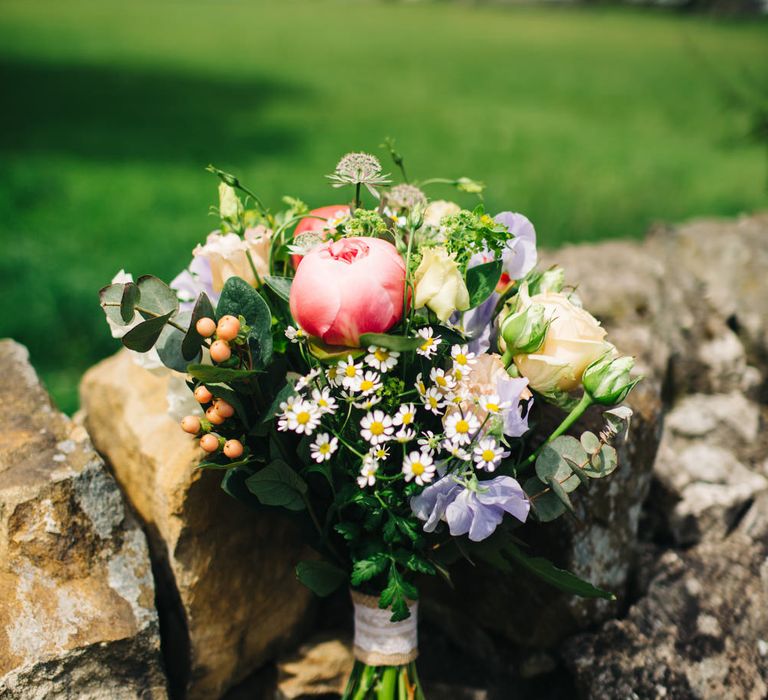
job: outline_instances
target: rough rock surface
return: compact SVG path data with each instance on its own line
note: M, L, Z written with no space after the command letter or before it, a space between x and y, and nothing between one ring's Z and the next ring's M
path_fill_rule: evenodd
M354 661L350 643L335 639L320 638L311 640L301 646L296 653L281 660L278 665L278 685L276 695L277 700L297 700L301 698L327 695L333 693L340 695L343 691L352 668Z
M302 556L297 536L288 523L251 511L219 489L219 475L194 469L201 456L194 443L167 414L165 381L133 363L126 350L93 367L82 380L81 395L86 425L98 450L108 459L119 482L147 528L159 591L167 665L174 691L191 699L218 697L268 659L305 619L310 598L308 591L295 580L294 565Z
M0 437L0 681L0 696L9 700L77 699L142 700L167 698L166 685L161 662L158 618L154 604L154 586L145 536L128 512L116 483L94 450L86 433L54 408L28 362L27 350L11 341L0 341L0 365L3 369L0 399L8 407Z

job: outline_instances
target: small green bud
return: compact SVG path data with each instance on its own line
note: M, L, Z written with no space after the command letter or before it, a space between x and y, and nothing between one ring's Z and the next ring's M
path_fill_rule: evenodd
M534 353L540 348L545 338L548 327L545 307L540 304L532 304L519 311L508 314L500 324L500 335L505 345L504 349L507 354L517 355Z
M614 405L624 400L629 392L639 380L630 378L630 372L634 366L634 358L626 356L613 359L609 353L590 364L583 373L582 382L585 390L597 404Z
M223 182L231 187L239 187L239 181L237 177L231 174L221 170L213 165L208 165L206 170L216 175Z
M482 193L485 188L485 184L481 182L470 179L471 178L462 177L455 182L455 186L461 191L473 194L477 194Z
M536 293L556 292L561 292L565 284L565 271L562 267L554 266L541 273L538 281Z
M243 208L242 204L233 188L224 182L220 182L219 187L219 213L222 219L236 220L242 212Z

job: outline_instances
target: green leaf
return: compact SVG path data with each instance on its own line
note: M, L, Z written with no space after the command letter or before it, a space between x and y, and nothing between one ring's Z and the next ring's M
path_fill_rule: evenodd
M599 588L568 571L558 568L551 562L541 557L528 557L515 543L510 542L505 545L503 550L505 554L539 578L562 591L585 598L600 598L608 600L616 600L616 596L612 593Z
M129 282L124 285L120 303L120 314L123 320L126 324L131 322L135 314L135 307L139 302L141 294L139 288L136 284Z
M321 597L326 597L335 591L347 578L347 572L328 562L322 561L302 561L296 567L296 573L297 577L303 584L317 595Z
M124 346L137 352L147 352L152 348L158 339L166 324L174 312L172 311L155 318L151 318L139 324L126 333L121 339Z
M350 355L355 359L366 353L364 349L358 348L354 348L343 346L334 346L326 344L315 338L310 338L308 342L308 348L313 356L322 362L330 362L338 360L345 359Z
M357 586L377 576L385 571L390 560L386 554L380 553L367 558L358 560L354 562L350 579L351 586Z
M233 389L224 383L218 382L209 382L205 385L213 394L215 398L220 398L224 400L234 408L237 415L241 421L247 428L249 424L249 418L239 394Z
M249 338L252 352L257 365L265 367L271 359L273 350L273 344L271 332L272 316L268 304L258 292L240 277L231 277L225 283L216 310L217 319L229 314L237 317L241 315L245 318L246 323L251 329Z
M286 401L289 397L295 393L293 381L286 380L286 382L277 394L262 418L262 422L267 423L274 419L280 410L280 404Z
M206 294L203 291L198 297L193 308L188 329L183 339L181 350L183 357L189 361L193 360L197 355L204 342L203 337L197 332L196 327L197 322L202 318L215 318L215 312L212 304Z
M406 352L415 350L423 344L423 338L417 337L410 337L380 333L368 333L360 335L360 343L363 348L373 345L397 352Z
M592 456L589 462L584 468L584 472L589 476L593 478L602 478L611 474L618 467L618 457L615 448L609 445L604 445L598 453Z
M467 270L466 277L466 283L470 301L469 308L473 308L478 306L488 298L495 290L501 275L503 261L500 259L478 265Z
M174 314L178 309L178 299L175 292L164 282L158 278L151 275L144 275L138 279L137 284L140 292L141 304L141 308L146 310L154 314L163 315L169 313ZM146 317L148 314L142 314Z
M282 299L288 303L290 299L290 293L292 282L292 278L279 276L268 275L264 277L265 284Z
M436 574L436 570L432 563L420 555L415 552L411 552L403 564L410 570L417 573L432 575Z
M189 364L186 370L190 375L199 381L206 383L209 382L222 382L226 383L236 381L243 381L263 373L263 370L245 370L200 364Z
M186 372L189 362L183 355L182 349L184 337L184 333L178 329L167 324L162 331L156 344L156 348L159 356L164 365L169 368L180 372ZM191 314L189 311L184 311L177 314L174 318L174 322L182 326L186 325L189 321Z
M124 290L127 284L119 283L114 283L102 288L99 293L100 304L107 318L111 321L118 325L126 325L127 322L123 320L121 312L121 307Z
M566 507L558 497L543 483L535 476L531 476L524 484L523 489L529 497L536 497L531 503L537 518L542 522L549 522L554 520L563 515L566 511Z
M554 494L563 504L569 511L574 512L574 508L568 495L568 494L559 481L553 477L549 477L546 483Z
M593 433L589 431L585 431L580 438L580 442L584 450L590 455L597 453L601 446L599 438Z
M306 482L289 466L281 460L276 460L251 476L246 481L246 486L259 500L264 505L284 507L289 510L298 511L306 508L304 497L307 492Z
M578 476L574 474L572 469L565 457L577 463L582 463L586 461L587 455L580 443L576 438L569 436L560 436L543 447L536 461L535 469L539 480L545 483L549 483L550 478L556 479L567 493L576 489L581 483Z

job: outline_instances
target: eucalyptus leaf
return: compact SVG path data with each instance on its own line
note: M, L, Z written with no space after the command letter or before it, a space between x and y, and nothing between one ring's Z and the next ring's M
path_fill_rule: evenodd
M574 512L574 508L566 491L557 479L550 477L547 481L547 485L550 487L551 491L563 504L569 511Z
M566 507L563 503L551 490L547 485L540 481L537 477L533 476L526 480L523 487L527 495L532 498L531 503L537 518L542 522L550 522L562 516L566 511Z
M584 450L590 455L597 453L600 449L601 445L600 439L593 433L588 431L582 434L580 438L580 442Z
M325 597L329 595L339 588L347 579L347 572L340 568L328 562L322 561L302 561L296 567L296 573L297 577L303 584L317 595L321 597Z
M173 314L173 310L161 316L151 318L139 324L126 333L121 339L124 346L131 350L143 353L148 351L155 345L167 322Z
M182 349L184 333L168 324L162 330L156 345L157 352L163 364L171 369L181 372L186 372L189 361L183 356ZM190 312L183 312L175 317L174 321L182 325L189 321Z
M490 262L477 265L467 270L466 277L466 284L469 295L469 308L473 308L478 306L486 300L495 290L501 276L503 260L499 259Z
M140 307L150 314L139 311L146 317L152 314L160 315L164 315L169 313L174 314L178 309L178 299L176 293L164 282L155 276L149 275L144 275L138 279L137 283L140 293L141 302Z
M306 508L304 497L307 492L307 486L305 481L287 464L281 460L275 460L246 480L246 485L250 492L256 496L262 504L270 506L280 506L292 511L300 511Z
M111 321L118 325L123 326L132 320L133 316L128 322L124 321L121 312L121 307L124 290L127 284L119 283L114 283L102 288L99 293L100 304L107 318Z
M133 320L135 313L135 307L139 302L141 295L138 285L128 281L123 287L123 291L120 304L120 314L124 323L129 323Z
M558 481L566 492L570 492L576 489L581 482L574 473L570 465L564 458L565 456L578 463L584 463L587 459L587 455L580 443L577 439L570 436L560 436L543 447L536 461L536 473L540 481L547 483L551 477Z
M181 351L184 358L191 362L197 356L204 342L204 338L197 332L196 325L201 318L215 318L215 313L214 308L207 295L202 291L197 299L193 308L187 332L184 336Z
M397 352L406 352L415 350L424 343L424 339L419 337L410 337L380 333L368 333L360 335L360 343L363 348L373 345Z
M589 461L584 467L584 472L589 476L593 478L602 478L611 474L618 467L618 457L615 448L609 445L604 445L600 451L591 457Z

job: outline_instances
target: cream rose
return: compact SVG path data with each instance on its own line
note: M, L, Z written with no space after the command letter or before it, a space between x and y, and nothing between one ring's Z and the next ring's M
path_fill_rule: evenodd
M234 276L240 277L253 286L257 286L258 282L255 276L247 255L249 253L260 279L269 273L268 262L272 231L261 225L246 229L243 238L234 233L213 232L207 237L205 245L198 245L193 251L193 256L205 258L210 264L213 288L216 292L220 292L227 279Z
M444 200L437 200L430 203L424 211L424 225L435 228L439 227L441 220L446 216L458 214L461 210L458 204Z
M530 297L522 289L518 311L534 304L543 305L545 318L549 324L543 343L535 353L514 355L514 362L521 375L527 378L531 388L545 394L557 391L571 391L579 387L585 368L614 347L605 341L606 332L592 315L572 302L565 293L544 292Z
M463 277L456 263L454 256L450 255L443 247L425 249L420 263L414 274L414 307L418 309L425 306L433 310L441 321L446 321L455 310L465 310L469 308L469 294Z

